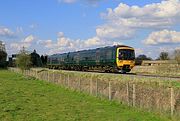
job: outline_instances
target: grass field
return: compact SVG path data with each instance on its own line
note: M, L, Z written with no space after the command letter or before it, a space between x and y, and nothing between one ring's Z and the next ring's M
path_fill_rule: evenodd
M9 71L1 70L0 73L0 121L39 121L50 120L55 121L53 120L62 121L98 121L164 121L169 120L165 117L160 116L157 114L155 114L128 107L117 103L116 102L112 102L94 97L81 93L72 91L64 88L57 85L27 77L10 72Z

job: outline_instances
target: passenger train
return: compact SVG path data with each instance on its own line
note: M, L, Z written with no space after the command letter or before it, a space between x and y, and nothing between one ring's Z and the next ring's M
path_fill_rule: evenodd
M47 66L52 69L59 69L70 70L89 71L95 70L107 72L120 72L124 73L132 71L131 70L135 65L135 53L134 48L129 46L123 45L118 45L114 46L109 46L100 48L85 50L73 52L59 54L55 54L50 56L48 56L48 59Z

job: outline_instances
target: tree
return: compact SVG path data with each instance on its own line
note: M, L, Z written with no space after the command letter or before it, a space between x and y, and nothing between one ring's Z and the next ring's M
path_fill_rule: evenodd
M44 66L45 64L45 59L43 55L41 55L41 60L43 64Z
M151 58L146 56L147 55L141 54L143 55L139 55L136 59L141 60L153 60Z
M43 56L42 54L41 56L41 60L44 66L47 64L47 55Z
M143 60L152 60L152 58L145 56L147 55L141 54L143 55L138 55L140 56L136 57L135 61L136 65L141 65Z
M159 56L158 60L169 60L169 56L168 52L161 52Z
M174 58L177 62L179 66L180 64L180 49L178 49L174 51Z
M48 56L46 55L44 56L45 66L47 64Z
M30 69L31 65L31 59L30 54L27 54L29 53L25 50L24 46L22 50L21 49L18 55L17 56L16 61L16 65L23 71L27 69Z
M8 64L6 61L7 57L7 53L4 51L0 51L0 68L6 68Z
M38 55L35 49L33 53L31 53L31 59L33 68L34 67L42 67L43 63L42 65L42 61L39 55L39 53Z

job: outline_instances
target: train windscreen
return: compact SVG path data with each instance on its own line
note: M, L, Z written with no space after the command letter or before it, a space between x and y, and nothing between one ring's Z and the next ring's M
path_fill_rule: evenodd
M135 55L134 50L126 49L120 49L119 52L119 57L118 55L119 60L134 60L135 59Z

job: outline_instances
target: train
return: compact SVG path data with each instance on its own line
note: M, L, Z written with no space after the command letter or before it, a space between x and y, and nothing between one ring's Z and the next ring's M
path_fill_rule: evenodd
M48 56L47 63L48 68L53 69L71 70L84 71L93 71L95 70L105 72L119 72L123 73L130 72L131 70L135 65L135 52L134 48L129 46L123 45L117 45L113 46L110 46L93 49L78 51L65 53L59 54L54 54L50 56Z

